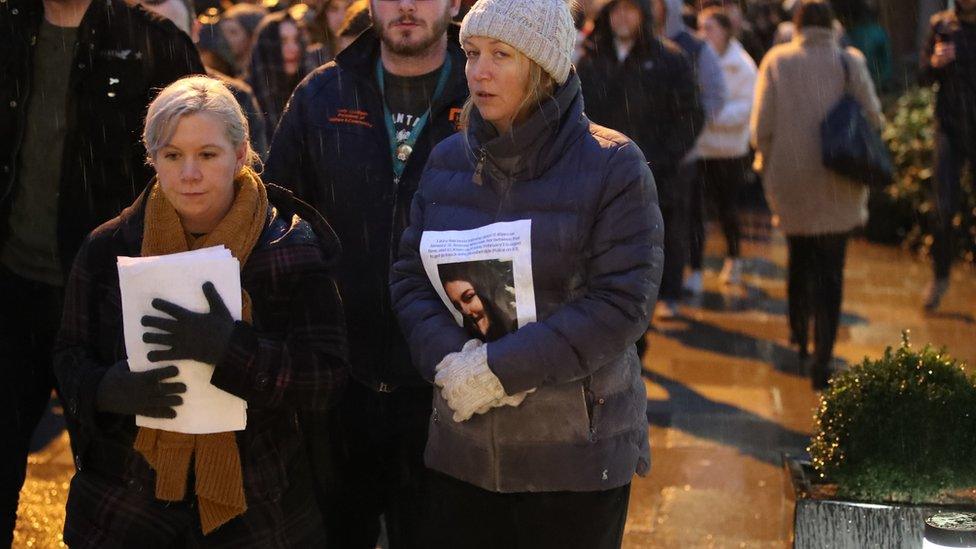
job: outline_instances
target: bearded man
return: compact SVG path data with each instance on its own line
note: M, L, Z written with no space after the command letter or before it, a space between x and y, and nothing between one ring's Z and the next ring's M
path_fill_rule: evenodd
M342 403L326 416L305 412L302 420L319 489L319 499L331 547L374 548L383 514L391 549L424 546L421 530L427 472L423 463L433 391L412 366L409 350L391 309L388 286L390 269L425 162L433 146L457 130L461 108L468 94L464 73L465 60L452 19L458 14L460 0L371 0L372 32L365 32L333 61L310 74L295 90L273 140L265 174L266 180L286 187L324 213L342 241L343 253L336 274L346 313L352 379Z

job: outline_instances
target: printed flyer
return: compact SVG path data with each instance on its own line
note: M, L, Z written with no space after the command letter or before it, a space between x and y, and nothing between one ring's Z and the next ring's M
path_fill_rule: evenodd
M536 315L531 256L531 220L496 223L475 229L460 231L425 231L421 240L420 251L426 274L440 297L459 325L466 329L472 337L488 342L496 340L522 326L536 321Z

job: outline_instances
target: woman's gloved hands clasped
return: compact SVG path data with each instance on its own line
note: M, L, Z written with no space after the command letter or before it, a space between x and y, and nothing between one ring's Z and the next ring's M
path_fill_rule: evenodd
M96 410L123 415L139 415L157 418L176 418L176 407L183 403L183 399L179 395L186 392L186 384L175 382L164 382L179 374L178 368L173 365L153 370L140 372L131 372L126 360L116 363L107 371L100 383L96 392Z
M465 344L461 351L447 355L435 368L435 385L441 389L441 395L454 413L452 418L456 422L466 421L476 414L484 414L493 408L505 406L519 406L528 394L535 391L535 389L511 395L507 395L500 381L488 367L487 356L487 346L480 340L472 339Z
M223 356L228 346L235 326L235 322L214 285L208 281L201 287L211 310L207 313L195 313L163 299L154 299L151 304L154 308L171 317L143 316L140 323L144 326L162 331L160 332L145 332L142 341L152 344L158 344L170 347L169 349L150 351L147 356L149 362L156 362L189 359L213 365L217 364Z

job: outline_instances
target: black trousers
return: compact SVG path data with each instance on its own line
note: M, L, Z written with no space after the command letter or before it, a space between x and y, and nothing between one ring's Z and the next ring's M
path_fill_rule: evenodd
M976 158L966 152L966 148L954 142L944 133L938 132L936 136L936 166L934 195L936 202L933 237L932 254L934 274L936 278L945 278L949 276L953 255L953 218L962 211L961 179L967 162L972 173L976 178Z
M697 162L681 163L676 174L657 178L659 198L665 230L664 247L664 265L658 298L665 300L679 300L682 296L682 288L684 269L688 261L690 245L689 238L689 203L692 187L697 177Z
M814 357L820 363L826 364L831 359L839 325L843 293L843 281L846 250L849 235L845 233L808 236L788 236L788 304L790 329L794 342L798 344L802 354L806 354L810 320L814 320Z
M340 404L327 415L304 413L302 423L310 450L313 474L316 478L316 493L326 530L327 546L345 549L375 549L380 531L380 515L384 516L390 549L424 548L422 535L424 502L427 494L427 472L423 458L432 406L432 387L400 388L391 393L379 393L352 379Z
M25 478L27 458L32 434L44 412L55 384L52 367L52 348L59 326L63 303L63 289L24 279L0 265L0 442L0 542L0 546L7 547L11 545L20 491Z
M706 233L706 212L719 220L726 241L728 257L736 258L740 256L741 229L738 214L738 200L740 190L745 186L748 167L748 157L728 159L709 159L700 162L700 177L692 184L689 212L690 222L690 252L689 265L694 270L702 270Z
M598 492L498 493L488 491L439 473L432 472L430 483L430 540L427 546L432 549L499 549L615 549L621 546L628 509L630 485Z

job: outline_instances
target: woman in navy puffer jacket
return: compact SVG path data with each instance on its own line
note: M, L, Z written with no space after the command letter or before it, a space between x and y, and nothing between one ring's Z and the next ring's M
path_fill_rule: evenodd
M460 39L467 55L466 73L472 96L463 114L464 131L440 143L430 155L391 277L394 306L420 372L437 385L425 463L437 473L431 488L431 547L617 547L621 542L631 478L649 470L645 388L634 343L644 334L656 298L663 264L663 228L653 177L639 148L622 134L590 123L584 113L580 84L570 62L576 31L564 0L479 0L463 21ZM508 310L518 310L518 329L485 343L461 326L483 321L481 295L509 295ZM466 263L460 267L481 272L475 285L436 273L443 263ZM474 287L495 276L495 291ZM589 521L565 521L584 512ZM559 528L537 528L551 519Z

